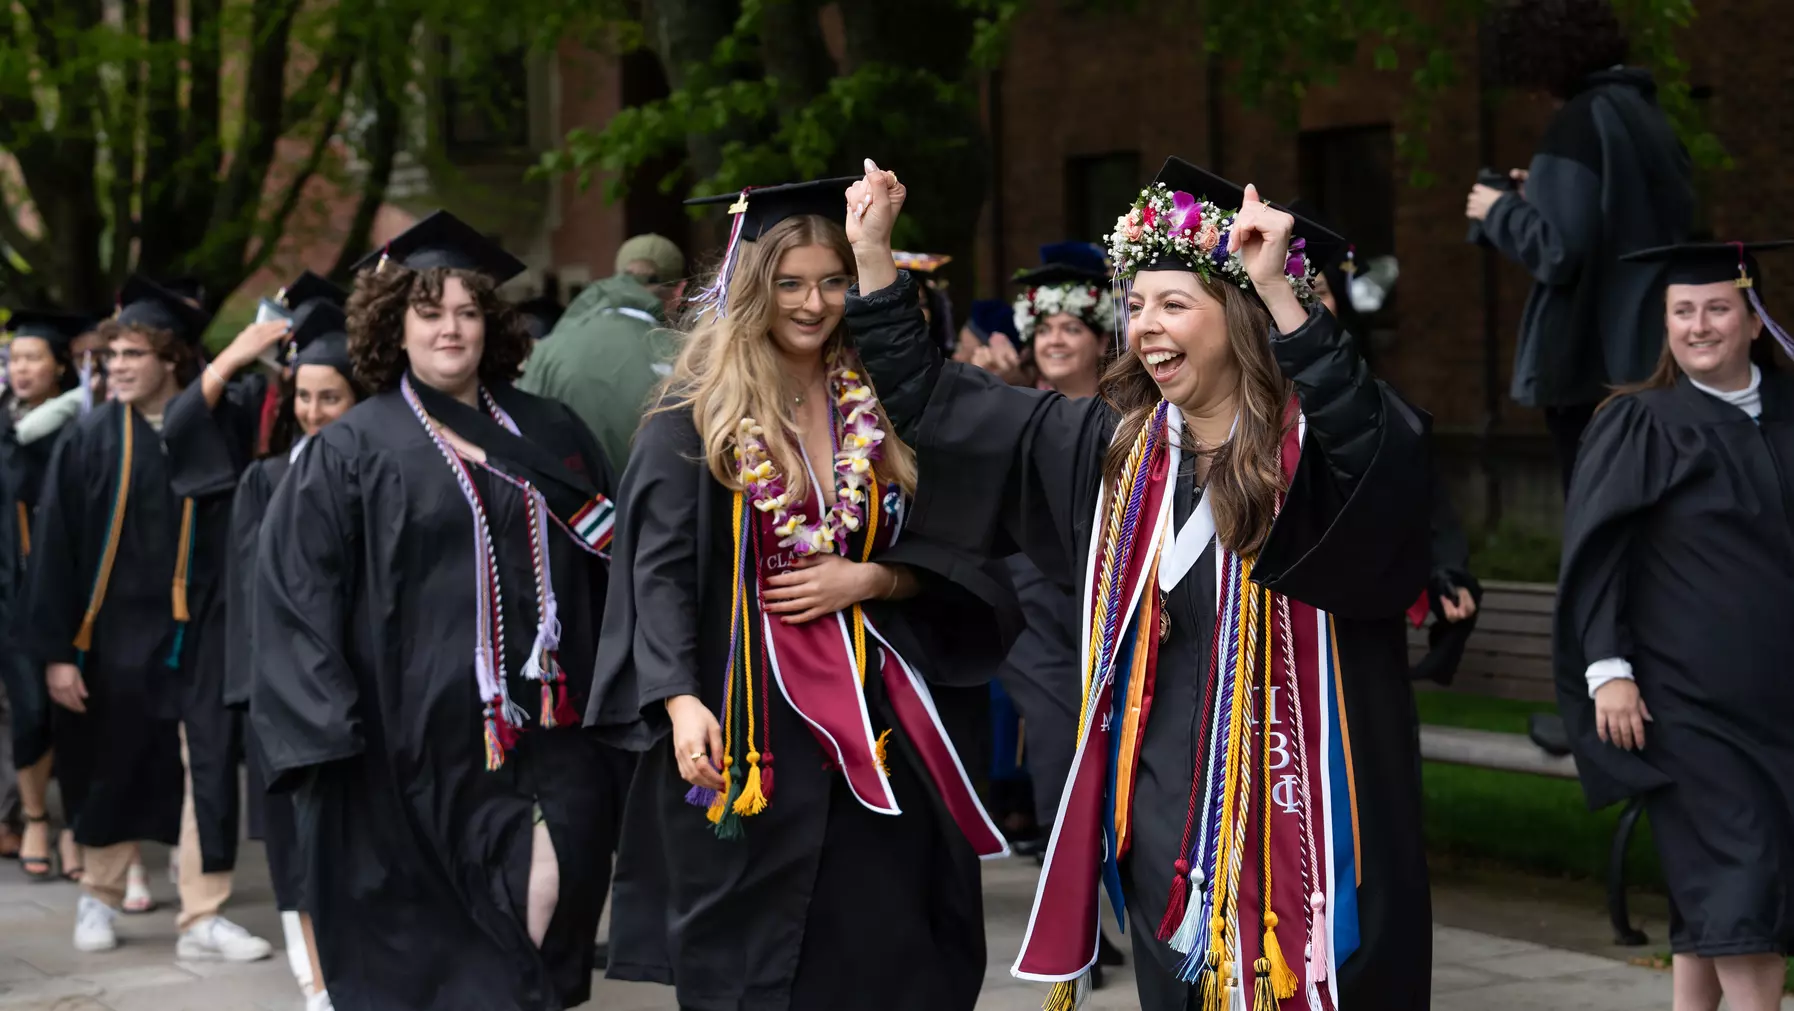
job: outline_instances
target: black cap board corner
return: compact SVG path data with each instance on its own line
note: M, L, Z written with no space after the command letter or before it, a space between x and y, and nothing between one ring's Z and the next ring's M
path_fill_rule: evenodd
M116 319L121 325L167 330L184 342L195 345L199 343L210 320L210 315L175 292L141 275L134 274L127 279L119 293Z
M66 349L74 340L92 329L97 324L95 318L86 314L47 310L25 310L14 311L1 328L13 338L36 337L44 340L57 350Z
M1794 247L1794 240L1771 240L1752 242L1691 242L1641 249L1622 255L1620 259L1627 262L1661 263L1665 266L1664 283L1698 285L1732 281L1742 288L1752 287L1761 276L1754 254Z
M1045 244L1039 247L1041 266L1019 270L1012 279L1016 283L1027 287L1061 285L1084 283L1098 285L1106 284L1109 277L1109 269L1102 249L1092 243L1072 241Z
M355 274L365 270L377 270L389 260L416 272L442 267L484 274L496 284L502 284L525 271L527 265L496 242L448 211L437 210L356 263L352 269Z
M296 310L315 299L324 299L341 306L346 304L349 293L336 284L308 269L280 291L277 301L289 309Z
M1170 156L1164 164L1153 182L1163 184L1173 192L1181 191L1225 209L1237 211L1244 203L1244 187L1175 156ZM1268 205L1291 214L1295 218L1294 237L1305 240L1304 256L1313 264L1318 265L1330 262L1343 255L1347 244L1344 238L1321 223L1287 205L1267 200Z
M688 207L728 203L729 213L742 215L740 239L755 241L768 230L787 218L808 214L819 216L842 224L845 219L845 188L864 177L858 176L842 176L803 182L751 188L740 192L690 198L684 202Z
M350 366L347 348L346 317L342 307L324 298L315 298L302 305L293 318L288 340L291 350L291 364L296 367L303 365L327 365L348 373Z

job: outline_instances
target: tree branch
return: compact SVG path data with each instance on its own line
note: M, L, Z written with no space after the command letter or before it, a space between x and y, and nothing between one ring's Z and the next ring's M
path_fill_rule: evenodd
M366 249L377 214L384 201L400 145L403 115L400 100L405 85L401 75L396 74L377 56L362 63L367 93L371 101L372 120L364 154L367 164L362 191L341 248L328 274L334 278L346 278L352 266Z
M231 284L232 288L265 266L275 251L291 217L301 200L305 189L318 170L340 125L354 68L354 59L348 58L339 63L338 84L318 124L318 134L300 167L282 195L273 213L257 229L258 247L241 269L241 276Z
M188 228L182 221L177 161L181 155L181 125L179 103L179 61L173 57L179 45L175 35L175 0L145 0L145 83L143 87L145 148L140 199L143 224L139 261L145 271L158 274L186 252Z
M144 110L142 66L128 65L121 68L122 84L106 127L111 173L109 198L111 207L111 235L108 286L115 289L121 285L130 271L131 250L138 231L133 205L136 189L136 172L139 153L139 128ZM139 24L143 14L140 0L123 0L123 24L133 31Z
M208 212L215 194L216 180L222 165L223 139L221 131L224 115L222 92L222 19L221 0L189 0L190 40L188 47L188 72L190 84L180 154L191 166L182 175L178 204L184 219L198 218Z
M254 5L251 58L244 75L246 83L244 128L223 184L219 187L209 218L209 234L219 238L206 257L210 262L230 264L232 269L241 262L257 220L267 173L275 155L283 122L288 44L298 4L295 0L271 0Z

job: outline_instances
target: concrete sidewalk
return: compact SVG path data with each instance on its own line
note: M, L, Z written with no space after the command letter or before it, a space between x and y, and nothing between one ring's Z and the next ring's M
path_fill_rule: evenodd
M302 1003L279 947L280 932L259 844L244 846L241 879L228 916L277 944L276 958L248 966L177 964L173 958L175 935L172 905L149 914L119 918L120 950L88 956L74 951L70 941L77 890L72 884L29 884L13 862L0 864L0 1011L302 1011ZM1435 927L1434 1008L1440 1011L1632 1011L1671 1007L1669 974L1618 961L1452 927ZM1035 1011L1044 988L1012 979L1006 970L1019 944L1036 875L1033 861L1011 860L985 866L990 965L979 1011ZM605 1011L673 1011L675 1004L667 987L598 981L589 1008ZM1092 997L1091 1011L1136 1008L1130 971L1112 971L1108 985ZM165 852L152 846L146 856L156 897L171 905L174 895L163 871Z

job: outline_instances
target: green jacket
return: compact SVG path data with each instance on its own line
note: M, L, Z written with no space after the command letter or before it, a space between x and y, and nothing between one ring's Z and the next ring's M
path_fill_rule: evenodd
M524 391L563 401L590 427L617 473L624 469L632 440L654 388L667 373L675 349L671 333L663 329L664 312L661 300L630 276L621 274L591 284L580 292L547 337L534 347L518 385Z

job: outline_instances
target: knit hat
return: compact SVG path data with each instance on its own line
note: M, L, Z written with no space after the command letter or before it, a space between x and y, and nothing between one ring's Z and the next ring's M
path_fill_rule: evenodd
M619 273L628 264L634 261L645 261L653 264L656 283L676 280L685 277L685 257L677 245L666 237L651 232L629 238L618 248L615 261Z

